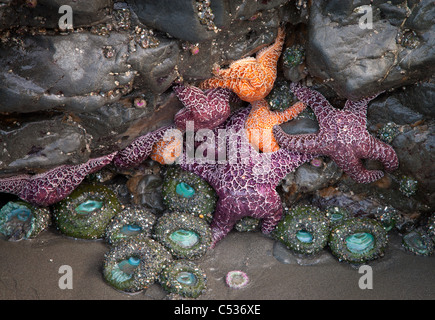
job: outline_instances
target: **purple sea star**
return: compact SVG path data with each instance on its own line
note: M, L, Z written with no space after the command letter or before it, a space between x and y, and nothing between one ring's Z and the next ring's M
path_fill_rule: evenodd
M310 160L313 156L290 151L284 148L278 151L269 153L260 153L252 147L246 135L245 122L252 107L248 107L237 111L222 125L214 130L215 137L219 137L221 128L225 128L225 147L222 149L222 142L217 139L209 144L215 152L214 159L210 159L209 154L205 159L197 156L190 158L185 151L179 164L182 169L195 173L207 181L215 190L219 197L211 226L213 238L212 247L230 231L238 220L246 216L262 219L262 232L267 234L271 232L282 217L282 202L279 195L275 189L279 182L290 172L294 170L303 163ZM197 147L196 153L200 150L208 151L203 144L207 145L207 141ZM227 159L222 159L221 149L225 150Z
M172 157L173 149L177 142L173 140L164 141L163 137L168 130L176 128L182 132L186 132L186 124L188 120L193 122L195 131L201 129L207 128L212 129L216 127L226 120L230 113L230 109L229 100L232 94L230 90L219 88L207 90L204 93L199 87L178 85L173 88L180 101L184 104L185 108L181 109L174 117L175 126L164 127L140 137L135 140L127 147L120 151L114 160L114 164L120 168L131 167L139 164L150 155L155 160L166 165L165 159L170 158L173 162Z
M0 179L0 192L15 194L23 200L36 205L45 206L51 205L63 199L71 193L83 180L86 176L99 170L111 162L117 152L104 156L88 160L86 163L78 165L64 165L50 170L44 173L33 175L23 175L2 179Z
M380 161L387 171L394 171L398 166L398 158L393 148L370 135L366 127L367 103L378 95L370 97L355 102L348 100L342 110L334 108L321 94L306 87L302 87L298 84L292 84L290 88L299 100L310 106L314 112L319 123L319 132L314 134L288 135L278 125L273 128L275 137L280 146L293 151L307 153L315 155L323 155L331 157L351 178L360 183L369 183L381 178L385 174L380 170L367 170L360 159L372 159Z
M144 161L151 153L153 149L154 144L160 140L169 129L174 129L174 126L167 126L158 129L154 131L148 133L135 139L131 144L117 153L113 160L116 167L123 168L133 167L138 165Z
M230 116L230 109L229 100L232 93L230 90L221 88L211 89L205 91L193 86L188 86L176 85L173 89L179 99L185 107L178 112L174 117L174 121L177 128L182 131L186 131L186 121L193 121L194 123L195 130L206 128L213 129L225 121Z

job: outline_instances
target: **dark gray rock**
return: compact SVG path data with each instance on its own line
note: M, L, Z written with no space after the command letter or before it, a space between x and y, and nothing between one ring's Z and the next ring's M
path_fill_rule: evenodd
M380 123L385 124L389 122L393 122L400 125L411 124L415 122L423 119L423 115L417 112L412 109L406 104L402 104L402 103L397 95L390 95L388 96L384 96L370 103L368 110L368 114L369 126L373 129L375 125Z
M143 48L140 46L136 46L136 51L130 54L126 62L131 65L134 70L138 72L138 77L135 81L135 86L139 87L143 90L147 89L155 93L162 93L168 89L179 74L176 68L178 62L180 50L178 42L173 40L164 40L162 39L157 47L151 48Z
M288 174L283 180L281 185L284 191L296 194L299 193L310 193L336 183L343 173L341 169L332 161L328 159L318 158L310 163L303 164L293 172Z
M62 17L63 13L59 13L59 8L63 5L69 5L73 12L73 24L74 28L86 26L104 22L109 20L109 15L113 6L113 0L99 0L87 1L65 0L34 0L35 6L27 4L23 1L0 1L0 29L4 29L12 27L25 26L39 28L49 28L51 29L58 28L59 19ZM32 1L27 1L31 3Z
M194 43L210 40L218 37L221 32L226 33L234 29L232 23L235 21L243 20L254 21L258 19L268 22L261 16L271 9L279 8L288 2L288 0L257 1L245 1L239 0L235 1L217 0L212 1L206 0L200 0L194 1L188 0L176 1L166 0L162 1L144 0L129 0L132 8L136 13L141 22L148 26L167 33L176 38Z
M421 82L411 86L404 87L403 90L397 90L396 98L400 101L402 105L406 106L414 111L419 113L426 118L435 118L435 81L434 77L431 81L425 82Z
M178 47L176 41L162 40L158 46L145 48L139 45L133 44L134 52L130 52L130 34L126 32L112 32L105 36L84 32L65 35L29 36L23 37L18 45L9 42L0 47L0 101L0 112L30 112L55 108L62 110L77 112L89 112L109 103L119 100L121 96L131 91L134 86L160 93L166 91L176 77L175 67L178 57ZM134 84L136 75L138 75L137 84Z
M127 34L113 33L108 37L99 36L87 33L72 33L65 36L60 35L52 36L24 36L20 46L9 42L0 47L0 98L2 102L0 106L0 112L30 112L55 108L79 112L95 110L105 104L119 99L121 90L133 81L135 74L126 62L127 47L125 44L128 38ZM109 46L116 52L112 58L105 58L104 49Z
M251 1L237 0L232 1L228 1L229 5L229 10L231 14L235 19L244 20L252 20L256 19L259 12L264 13L265 11L285 5L290 0L275 0L263 1L259 0Z
M64 164L79 164L87 161L91 153L90 146L91 137L81 125L70 118L66 119L58 116L48 120L40 120L36 119L21 123L16 123L10 126L4 126L0 132L0 141L1 145L0 160L0 171L3 173L13 173L30 171L37 172L42 169L52 168Z
M435 125L432 120L431 123L413 127L405 126L402 129L403 133L400 134L393 140L392 145L398 155L400 166L399 168L401 173L411 177L413 179L417 180L418 184L415 198L419 201L428 206L426 210L435 207L435 174L433 168L433 164L435 161Z
M369 5L371 1L343 1L331 0L327 1L312 2L309 24L309 37L307 47L307 63L310 74L324 80L328 80L328 84L340 95L349 99L358 99L386 89L399 87L429 78L435 71L435 25L429 23L430 17L434 9L432 1L422 1L409 7L401 3L373 4L373 29L364 29L359 27L359 20L363 15L361 5ZM398 21L403 18L399 26ZM412 28L409 32L406 28Z
M198 51L193 54L191 49L190 44L185 44L184 50L181 54L178 69L184 80L193 82L199 80L203 80L212 76L211 71L214 63L224 67L232 62L247 56L253 55L263 47L274 42L280 22L280 12L276 10L267 11L260 17L254 21L236 20L232 21L225 31L219 32L215 39L202 42L197 45Z
M166 32L172 36L177 38L195 43L210 39L217 36L217 29L216 24L223 25L224 15L227 11L226 5L226 1L203 1L181 0L177 1L165 0L160 1L146 0L132 0L128 2L137 15L141 22L148 26L161 31ZM205 18L206 6L202 3L210 2L210 7L213 17ZM201 13L204 15L205 21L201 23ZM202 5L201 10L198 10L198 5Z

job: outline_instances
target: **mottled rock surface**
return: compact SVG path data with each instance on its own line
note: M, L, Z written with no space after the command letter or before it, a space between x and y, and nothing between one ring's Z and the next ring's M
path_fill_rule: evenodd
M329 84L340 96L355 100L386 89L395 88L429 78L435 71L435 27L433 23L435 8L433 1L428 0L418 1L397 1L391 2L375 1L371 5L371 1L335 0L313 2L310 10L309 35L307 46L307 62L310 75L329 81ZM370 9L372 15L369 21L364 15ZM367 25L371 22L372 26Z

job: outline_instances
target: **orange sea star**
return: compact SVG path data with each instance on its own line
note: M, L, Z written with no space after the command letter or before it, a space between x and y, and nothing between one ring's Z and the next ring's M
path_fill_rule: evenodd
M206 128L213 129L226 120L230 114L230 108L229 101L232 91L222 88L216 88L204 91L193 86L176 85L173 89L177 96L184 106L174 117L175 126L181 133L186 131L187 121L192 123L194 131ZM151 156L152 159L162 164L170 164L174 163L181 153L182 145L183 141L182 136L179 134L172 137L161 138L158 142L154 144Z
M182 150L182 145L183 141L181 136L172 135L169 141L165 141L163 138L154 144L152 151L150 156L152 160L159 162L161 164L173 164L176 160L181 154Z
M262 99L252 103L252 108L246 121L245 127L249 141L254 147L264 152L275 152L280 148L273 135L273 126L281 124L292 119L305 109L306 105L301 102L297 102L292 106L283 111L271 111L266 100Z
M212 71L216 76L201 83L200 88L204 89L220 87L233 90L243 101L251 102L262 99L271 91L276 77L276 69L277 61L280 56L285 37L284 29L280 28L274 44L258 52L256 58L250 57L238 60L232 63L228 69L220 69L216 68Z

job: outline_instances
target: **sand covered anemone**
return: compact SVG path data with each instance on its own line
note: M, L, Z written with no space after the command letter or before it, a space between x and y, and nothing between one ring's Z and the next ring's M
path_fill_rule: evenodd
M214 190L205 180L191 172L185 171L177 167L171 167L165 172L163 186L162 185L163 199L164 203L170 211L177 211L190 213L198 217L203 218L208 222L210 222L212 218L212 213L214 212L217 200L217 196Z
M248 232L259 231L260 229L261 220L253 217L247 216L248 217L244 217L237 222L234 226L234 229L240 232Z
M105 186L96 184L82 184L67 197L55 205L53 213L56 226L59 231L64 234L75 238L92 239L98 239L103 237L107 226L115 215L120 211L121 206L114 192Z
M185 297L196 298L203 293L206 289L207 280L205 272L197 265L191 261L181 260L177 260L165 266L165 267L161 273L159 281L163 288L169 292L178 294Z
M111 250L105 254L103 269L104 279L113 287L121 291L133 293L146 289L157 280L164 267L172 261L170 253L161 245L157 242L144 236L126 240L119 242L119 244L111 248Z
M159 218L154 227L153 236L159 242L175 257L181 259L195 259L204 255L211 244L212 236L209 225L202 219L186 213L174 212L168 212Z
M49 226L51 219L49 209L44 207L37 207L23 201L8 201L0 210L0 232L7 240L16 241L24 239L29 239L35 237Z
M227 286L233 289L239 289L244 288L248 285L249 281L249 279L248 275L244 272L239 270L236 270L228 272L225 278L225 283L226 281Z
M414 196L417 190L418 182L418 181L413 179L413 178L403 175L405 176L402 176L399 182L399 191L403 194L408 197Z
M331 231L329 242L329 246L333 254L341 261L346 261L352 263L364 263L368 261L376 259L383 255L385 249L388 241L387 232L379 222L373 219L365 218L352 218L346 220L334 227Z
M292 92L289 87L289 85L286 81L278 80L275 84L271 92L265 98L268 103L270 110L277 111L283 111L285 110L297 102L298 100Z
M400 132L399 130L399 126L392 122L389 122L377 131L377 137L383 142L391 144L394 139Z
M331 228L347 219L351 216L350 212L345 208L340 206L330 206L325 209L325 212L326 216L330 223Z
M115 216L107 227L105 234L105 238L109 244L114 245L125 239L134 238L144 235L150 238L152 228L157 218L151 212L146 209L137 207L127 207Z
M379 221L383 226L387 232L388 232L393 229L396 225L398 220L399 220L399 216L397 211L394 207L390 206L380 206L376 211L375 215L375 219Z
M303 46L298 44L288 47L284 50L283 55L283 65L288 68L295 67L303 63L305 59L305 50Z
M315 254L324 248L327 244L329 232L329 222L324 213L314 206L306 205L299 205L289 211L289 212L278 224L274 231L275 238L284 244L288 248L298 253L307 254Z
M434 243L428 233L422 229L414 229L409 232L402 237L402 243L405 249L417 255L429 256L433 254L434 250Z

